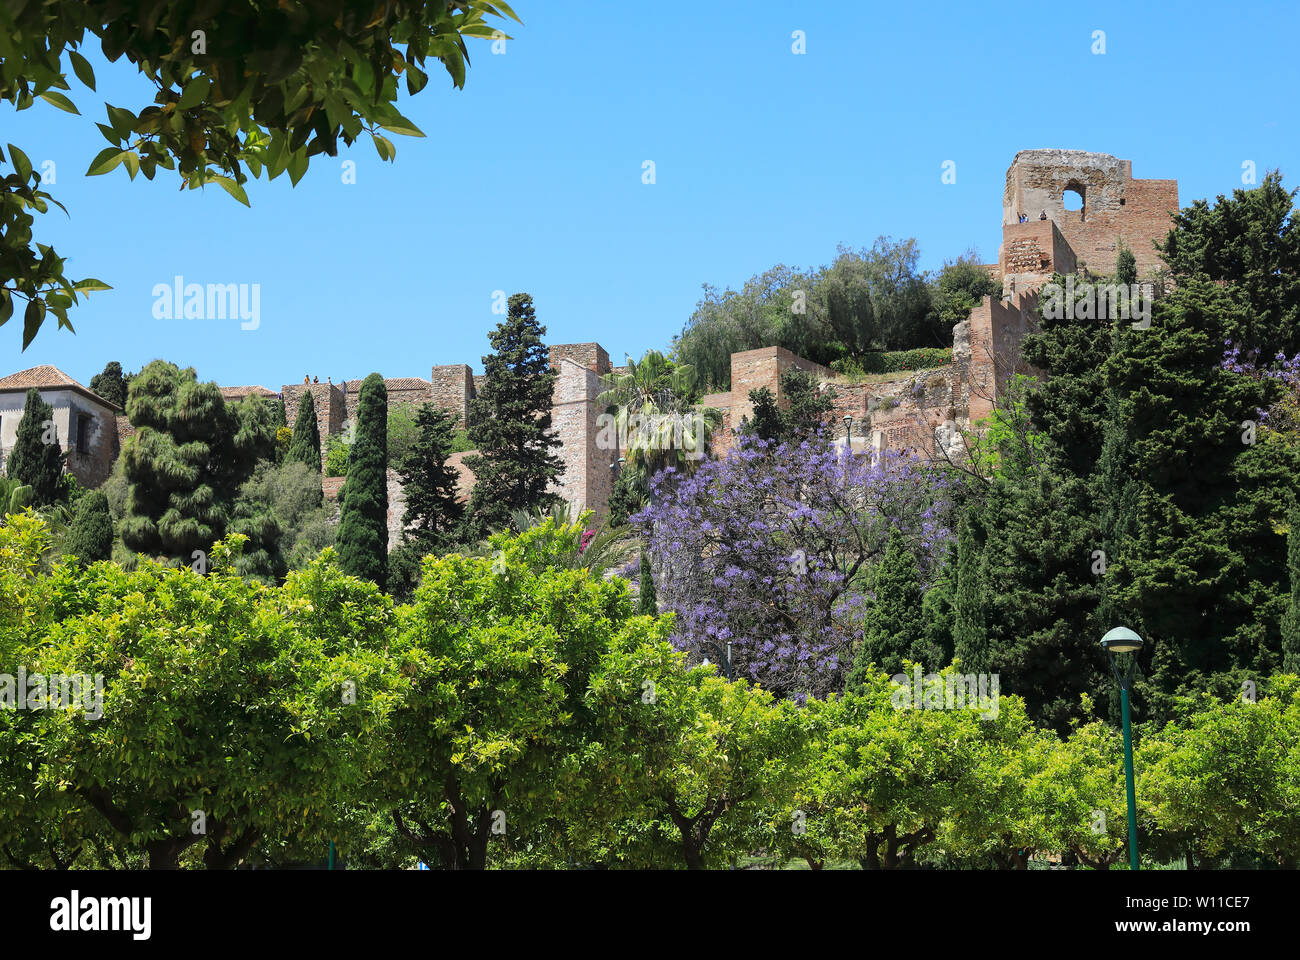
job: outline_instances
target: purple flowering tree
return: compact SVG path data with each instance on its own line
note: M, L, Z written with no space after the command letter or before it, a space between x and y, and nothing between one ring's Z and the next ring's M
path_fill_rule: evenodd
M925 577L951 534L943 520L949 510L942 477L914 458L890 450L874 458L852 455L817 441L777 446L747 437L723 459L707 462L690 476L666 469L653 479L651 505L631 519L640 526L653 558L661 606L677 615L674 642L696 661L707 658L726 667L729 645L731 669L784 696L824 695L839 690L862 635L868 573L884 550L891 530L897 527L915 551Z
M1260 365L1259 351L1247 351L1244 355L1240 346L1225 340L1225 350L1220 366L1224 369L1254 378L1274 381L1282 386L1281 395L1268 409L1256 409L1256 416L1262 428L1276 433L1294 436L1300 433L1300 353L1289 359L1283 351L1278 351L1269 365Z

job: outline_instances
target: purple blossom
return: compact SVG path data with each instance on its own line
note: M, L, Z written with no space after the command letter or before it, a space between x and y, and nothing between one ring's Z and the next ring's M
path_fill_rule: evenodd
M708 461L691 474L664 471L652 479L651 505L634 517L664 573L658 597L676 616L675 645L697 659L722 660L716 645L730 640L734 670L786 696L821 695L838 690L863 632L868 578L894 527L900 530L913 548L927 582L952 536L943 519L950 513L944 476L913 457L890 450L876 458L856 456L822 443L777 446L745 438L722 460Z

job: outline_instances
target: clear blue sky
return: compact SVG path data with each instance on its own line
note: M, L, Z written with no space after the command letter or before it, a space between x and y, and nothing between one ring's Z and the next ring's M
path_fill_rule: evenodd
M837 243L869 246L878 235L917 238L927 270L973 246L986 262L996 258L1005 172L1017 149L1053 147L1093 150L1131 159L1138 178L1177 178L1182 204L1240 187L1244 159L1300 185L1295 42L1300 6L1290 3L824 3L733 0L680 5L602 0L516 0L521 19L503 56L476 40L466 90L456 92L442 73L400 108L428 134L426 139L396 137L397 162L381 163L367 136L335 159L318 157L301 183L250 181L248 210L216 188L180 193L174 172L129 182L124 168L94 179L82 174L105 143L96 128L105 101L140 109L149 93L123 60L111 66L94 50L99 95L71 82L81 118L39 104L21 115L0 104L0 140L20 145L36 165L56 161L53 195L70 209L37 218L37 237L68 257L68 276L96 276L115 287L72 311L76 336L48 324L24 354L19 317L2 329L1 373L52 362L84 383L113 358L132 371L157 356L196 368L203 379L276 388L303 377L422 376L436 363L466 362L480 370L495 290L531 292L551 343L599 340L615 360L668 344L691 313L703 283L735 287L771 265L816 266L832 259ZM261 326L244 332L237 321L154 320L152 289L179 274L188 282L261 284ZM357 184L342 184L341 160L357 160ZM790 52L795 29L806 32L806 55ZM1106 54L1092 54L1093 30L1105 30ZM642 184L644 160L656 162L657 184ZM957 183L940 182L945 160L956 162Z

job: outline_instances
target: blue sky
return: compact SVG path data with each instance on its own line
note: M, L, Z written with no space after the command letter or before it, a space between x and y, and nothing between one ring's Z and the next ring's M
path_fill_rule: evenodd
M67 257L69 277L95 276L114 286L73 311L75 336L48 324L24 354L19 319L0 330L0 374L52 362L84 383L113 358L132 371L157 356L195 367L203 379L276 388L303 377L428 376L432 364L465 362L480 370L495 290L531 292L551 343L599 340L614 360L667 346L691 313L704 283L735 286L776 263L807 267L830 261L838 243L868 247L878 235L917 238L927 270L973 246L987 263L997 257L1004 175L1017 149L1082 148L1130 159L1137 178L1177 178L1182 204L1240 187L1245 159L1298 185L1296 3L1052 4L710 2L683 6L603 0L516 0L521 19L502 56L476 41L466 89L458 92L436 71L425 91L399 105L428 137L396 137L396 163L381 162L367 136L337 158L318 158L295 189L286 177L249 183L250 210L217 189L179 192L175 173L129 182L124 168L94 179L82 175L103 142L104 101L140 109L152 98L124 61L111 66L93 49L98 95L71 81L81 118L41 104L19 115L0 104L0 140L21 146L37 167L55 161L52 194L70 209L37 218L36 235ZM188 282L260 284L259 329L241 330L238 320L157 320L151 290L179 274ZM344 159L356 160L356 184L341 182ZM795 29L805 31L806 54L791 53ZM656 184L641 183L645 160L655 161ZM1092 53L1095 30L1105 30L1105 54ZM947 160L956 163L956 184L940 180Z

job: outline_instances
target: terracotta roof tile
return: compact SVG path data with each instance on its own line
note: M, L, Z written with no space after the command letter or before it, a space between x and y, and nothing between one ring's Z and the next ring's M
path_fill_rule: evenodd
M32 388L43 389L71 389L99 402L110 409L118 409L115 404L100 397L53 365L41 365L0 378L0 392L25 391Z

